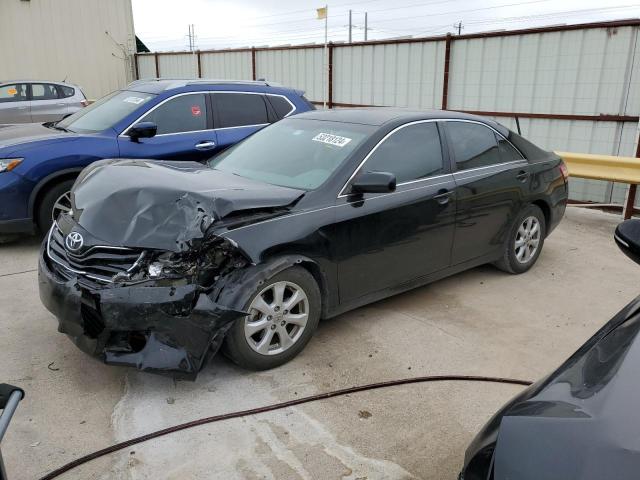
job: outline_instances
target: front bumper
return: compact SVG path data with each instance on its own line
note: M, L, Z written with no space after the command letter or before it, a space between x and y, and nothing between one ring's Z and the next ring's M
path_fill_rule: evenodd
M82 279L77 278L67 279L58 274L50 264L43 247L39 259L39 291L41 300L45 307L57 317L59 323L58 331L64 333L83 351L107 364L131 366L144 371L170 374L181 378L194 379L208 357L215 354L232 322L246 314L216 304L195 285L169 286L158 286L148 283L138 286L98 288L83 284Z

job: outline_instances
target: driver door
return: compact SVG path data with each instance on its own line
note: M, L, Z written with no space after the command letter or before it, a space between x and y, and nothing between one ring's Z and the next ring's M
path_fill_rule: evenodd
M132 141L126 134L126 130L118 138L121 158L144 158L174 160L181 160L202 161L212 156L217 146L217 136L212 127L211 109L207 93L193 93L179 94L164 101L153 108L145 115L136 122L154 122L158 127L156 135L150 138L142 138L137 141Z
M400 127L373 149L359 171L381 171L393 173L398 181L395 192L353 195L348 193L349 185L338 199L337 215L332 244L338 265L338 279L341 302L348 302L384 289L392 289L410 281L448 267L450 263L455 224L455 183L443 151L437 123L429 121L409 124Z

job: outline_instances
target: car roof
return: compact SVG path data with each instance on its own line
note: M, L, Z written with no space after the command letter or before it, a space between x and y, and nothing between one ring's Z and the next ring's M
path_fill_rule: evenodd
M493 125L495 122L485 117L459 112L447 110L418 110L406 108L388 107L371 107L369 108L349 108L320 110L320 109L299 114L294 118L301 119L309 119L349 123L355 123L376 126L380 126L389 122L401 120L402 121L413 121L433 119L455 119L479 121Z
M0 80L0 85L18 83L45 83L78 87L74 84L70 83L61 81L57 81L42 79L12 79L10 80Z
M260 80L253 81L247 80L201 79L179 79L181 78L169 79L165 78L159 79L152 79L138 80L129 84L126 88L127 89L148 93L158 94L169 90L196 85L239 86L255 86L270 87L287 88L277 83Z

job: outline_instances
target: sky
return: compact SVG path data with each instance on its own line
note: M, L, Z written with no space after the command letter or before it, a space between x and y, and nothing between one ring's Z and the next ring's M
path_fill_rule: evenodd
M295 0L132 0L136 35L153 51L181 51L189 48L188 32L189 24L194 24L196 50L315 43L325 43L324 20L316 19L316 9L328 5L328 40L334 42L348 42L348 10L352 9L352 41L364 41L364 12L368 12L368 40L442 35L448 32L457 33L457 23L462 22L462 34L482 31L509 30L536 26L580 23L640 17L640 0L492 0L328 0L321 1Z

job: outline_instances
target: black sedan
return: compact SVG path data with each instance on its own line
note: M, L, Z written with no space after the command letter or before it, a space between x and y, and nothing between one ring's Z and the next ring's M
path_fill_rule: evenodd
M444 111L420 112L392 109L315 111L277 122L203 164L165 161L126 160L98 161L83 171L72 190L72 212L60 216L43 243L39 264L40 298L59 320L59 328L83 350L109 364L129 365L146 370L194 377L207 359L222 346L231 359L249 369L266 369L280 365L297 355L311 338L320 320L488 262L512 274L528 271L540 255L546 237L562 219L567 199L567 172L562 160L495 122L480 117Z
M468 447L460 480L599 480L604 479L637 480L640 470L639 440L640 436L640 418L637 413L640 390L638 383L638 367L640 363L640 296L626 306L556 370L515 397L493 416ZM615 241L625 254L640 264L640 220L634 219L623 222L616 230Z

